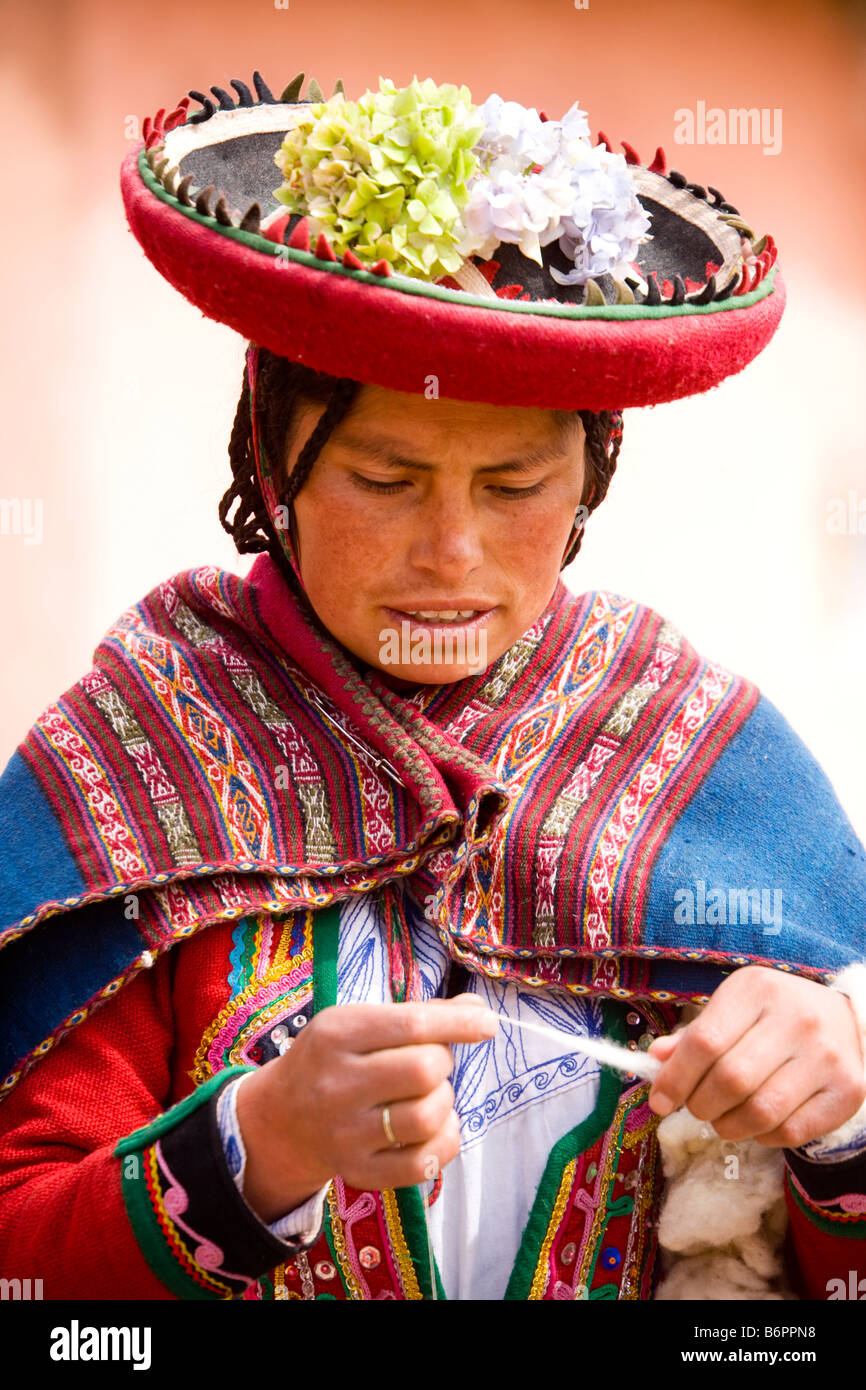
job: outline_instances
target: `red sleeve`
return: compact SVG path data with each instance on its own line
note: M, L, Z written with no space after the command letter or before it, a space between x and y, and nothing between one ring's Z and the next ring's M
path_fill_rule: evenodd
M0 1270L4 1277L42 1279L44 1299L171 1299L177 1296L158 1280L145 1259L128 1219L121 1188L121 1160L112 1153L119 1140L163 1112L171 1092L170 1060L174 1041L171 999L173 964L169 951L57 1044L56 1050L37 1063L0 1105Z
M797 1278L799 1297L820 1302L866 1298L866 1157L862 1156L834 1166L838 1172L831 1177L815 1165L798 1164L789 1157L785 1177L785 1195L789 1219L787 1248L789 1261ZM833 1199L826 1194L838 1188Z

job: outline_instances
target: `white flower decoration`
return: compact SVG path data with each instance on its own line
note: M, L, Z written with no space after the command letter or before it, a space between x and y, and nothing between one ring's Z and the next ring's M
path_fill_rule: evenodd
M492 94L478 111L487 124L474 149L481 166L468 184L469 198L462 215L465 233L456 249L466 258L476 254L487 260L499 243L516 243L524 255L542 265L541 248L558 239L561 250L575 265L567 275L551 266L550 274L557 283L572 285L606 273L622 277L647 237L650 220L638 201L625 158L600 146L593 148L586 114L575 102L560 121L542 121L538 112Z

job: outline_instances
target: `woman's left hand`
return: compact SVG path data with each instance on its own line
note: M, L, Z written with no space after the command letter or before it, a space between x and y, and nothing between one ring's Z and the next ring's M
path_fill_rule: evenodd
M719 1136L734 1141L752 1138L767 1146L797 1148L835 1129L857 1112L866 1097L866 1072L858 1024L849 998L836 989L766 967L751 966L738 969L724 980L697 1017L680 1032L654 1040L648 1053L666 1063L651 1087L649 1105L662 1116L685 1104L695 1118L711 1123Z

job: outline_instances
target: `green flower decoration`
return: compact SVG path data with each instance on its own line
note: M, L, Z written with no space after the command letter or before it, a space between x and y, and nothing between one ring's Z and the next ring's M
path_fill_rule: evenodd
M466 86L438 85L429 78L398 90L390 79L379 78L379 92L368 92L353 102L338 93L325 102L313 103L286 137L274 158L285 180L274 196L290 210L308 216L314 233L324 232L338 257L349 249L366 265L385 259L397 273L430 281L459 270L464 258L455 249L464 232L460 211L468 200L467 184L479 165L473 149L486 125Z

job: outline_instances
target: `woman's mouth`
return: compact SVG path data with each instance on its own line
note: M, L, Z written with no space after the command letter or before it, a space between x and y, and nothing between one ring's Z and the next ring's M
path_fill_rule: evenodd
M411 627L430 630L446 628L461 628L468 631L484 625L497 610L496 607L461 605L460 607L415 609L415 610L385 607L385 612L394 623L408 622Z

